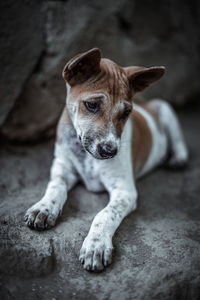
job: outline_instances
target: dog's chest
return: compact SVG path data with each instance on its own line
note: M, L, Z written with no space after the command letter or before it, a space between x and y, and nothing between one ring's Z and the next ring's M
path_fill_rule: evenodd
M76 169L79 174L81 179L84 183L89 191L100 192L100 191L104 191L105 189L100 180L99 171L99 164L97 160L93 158L90 154L85 151L81 144L77 139L75 136L74 138L72 138L69 145L71 154L72 161Z

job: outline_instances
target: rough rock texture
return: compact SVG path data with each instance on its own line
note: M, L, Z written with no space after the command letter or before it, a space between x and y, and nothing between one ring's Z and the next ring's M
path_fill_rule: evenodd
M9 139L21 141L36 140L42 137L51 135L54 131L55 125L65 101L65 86L61 76L61 72L66 61L78 52L97 46L102 50L104 56L112 59L122 65L165 65L167 69L165 77L146 92L145 97L156 96L163 97L175 104L182 104L191 99L197 99L200 93L199 78L200 62L199 58L200 2L196 0L186 1L180 0L176 1L170 0L165 1L113 0L84 1L80 0L56 1L2 1L3 9L1 10L3 26L0 27L3 32L1 71L3 75L1 86L2 99L0 124L5 120L0 132Z
M43 44L42 29L41 6L38 1L29 1L25 0L21 1L9 0L2 0L0 3L0 64L1 70L0 89L1 93L0 118L0 126L4 122L9 112L13 107L16 100L19 96L24 87L26 81L33 71L37 63L43 49L44 49Z
M6 146L1 148L0 167L0 193L1 197L0 210L1 233L0 238L0 296L1 300L12 299L127 299L147 300L152 299L171 300L179 299L198 300L200 293L200 204L199 199L200 189L199 180L200 176L199 137L199 118L200 108L193 111L182 112L181 118L190 152L190 162L188 168L183 171L172 171L159 169L139 181L138 186L140 196L138 210L131 214L123 221L114 238L114 247L113 264L105 271L98 274L90 273L84 270L78 260L79 251L84 238L88 231L92 220L96 213L106 205L109 196L105 193L97 194L87 192L82 185L77 186L70 194L61 218L55 228L44 232L31 231L23 222L23 215L27 208L40 199L47 184L53 149L53 143L49 142L33 146L16 147Z

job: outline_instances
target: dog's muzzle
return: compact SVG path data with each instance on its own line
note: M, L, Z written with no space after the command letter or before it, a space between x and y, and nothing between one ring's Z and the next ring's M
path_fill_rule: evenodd
M114 157L117 153L117 147L115 146L110 145L112 144L99 144L97 148L99 154L102 159L108 159Z

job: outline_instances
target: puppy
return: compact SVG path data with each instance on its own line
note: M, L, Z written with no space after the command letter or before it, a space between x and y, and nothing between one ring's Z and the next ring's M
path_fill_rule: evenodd
M111 60L101 58L101 53L99 49L95 48L83 53L79 54L70 60L65 66L63 72L63 77L66 82L67 90L66 104L58 125L54 158L51 170L51 178L48 184L44 197L26 212L25 221L30 228L41 230L53 227L67 199L67 193L80 180L85 184L88 190L97 192L107 190L111 199L105 208L97 214L93 221L89 232L82 245L79 258L85 269L95 271L100 271L111 263L113 245L112 238L116 230L124 218L137 207L137 190L135 184L135 180L164 162L170 153L168 164L174 166L186 164L188 157L188 153L180 126L176 116L170 105L163 101L157 99L151 101L144 105L136 104L133 100L135 93L143 91L148 86L162 77L165 71L165 67L128 67L124 68L119 66Z

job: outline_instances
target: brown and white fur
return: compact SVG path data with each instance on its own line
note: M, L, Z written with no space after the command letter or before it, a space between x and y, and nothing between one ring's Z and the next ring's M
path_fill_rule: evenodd
M102 59L99 49L94 48L71 59L66 65L63 71L63 76L66 82L67 90L66 106L59 122L57 133L57 140L55 144L55 155L51 171L51 178L48 184L44 197L26 212L25 221L29 227L40 230L54 226L57 218L61 212L66 201L68 191L80 180L85 184L88 190L97 192L105 190L109 192L110 200L106 207L96 215L87 236L84 241L80 253L80 260L86 270L99 271L111 263L113 245L112 238L116 230L124 218L137 207L137 190L134 181L165 161L169 153L171 154L168 164L173 166L187 163L188 153L177 117L169 104L159 99L153 100L144 105L136 104L133 100L135 93L143 90L150 84L159 79L164 73L165 67L153 67L149 68L139 67L122 68L110 60Z

